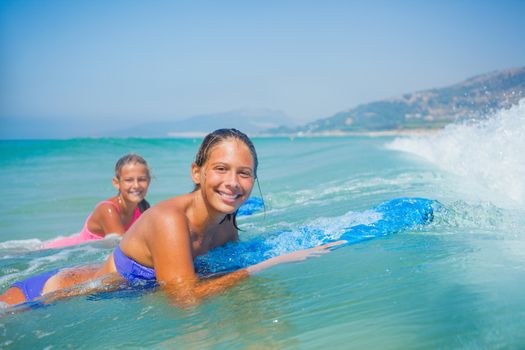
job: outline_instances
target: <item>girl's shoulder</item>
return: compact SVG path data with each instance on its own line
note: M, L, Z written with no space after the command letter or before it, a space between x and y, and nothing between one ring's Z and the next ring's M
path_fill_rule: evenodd
M191 200L189 196L184 195L167 199L156 204L146 211L142 216L144 217L143 221L147 220L152 225L157 226L175 225L179 226L183 224L187 225L188 220L187 213L188 209L191 204Z
M105 215L110 214L114 211L118 214L120 211L117 200L113 198L110 198L97 203L91 214L97 217L100 215Z
M118 198L116 197L112 197L105 200L103 200L99 202L95 205L95 210L96 210L100 208L118 208Z
M149 210L155 213L159 213L166 214L171 213L175 215L184 214L186 213L188 209L191 204L191 196L187 195L183 195L174 197L161 201L153 206Z

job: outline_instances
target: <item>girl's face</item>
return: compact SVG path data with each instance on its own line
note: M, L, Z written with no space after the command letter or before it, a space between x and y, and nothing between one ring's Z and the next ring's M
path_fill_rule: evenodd
M230 139L216 145L211 151L207 160L203 166L199 168L195 163L192 167L192 177L195 184L199 185L204 197L213 208L219 212L227 214L232 213L240 207L249 197L253 187L255 175L254 172L254 160L248 147L241 141L234 139Z
M135 163L131 163L123 166L119 173L119 178L113 178L113 184L124 201L138 204L145 198L149 186L150 180L148 169L143 164Z

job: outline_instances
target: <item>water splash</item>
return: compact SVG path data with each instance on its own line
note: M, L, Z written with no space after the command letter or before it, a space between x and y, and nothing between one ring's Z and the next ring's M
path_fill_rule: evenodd
M231 271L258 263L269 258L281 255L302 249L310 248L338 240L343 240L348 244L353 244L376 238L386 236L404 230L412 229L417 226L430 223L433 219L434 209L441 209L441 204L432 200L421 198L399 198L385 202L371 210L360 213L349 212L339 217L315 219L306 225L257 236L247 240L224 245L196 258L195 263L197 271L204 275L220 272Z
M519 104L507 110L503 109L488 117L480 120L472 120L467 123L451 124L438 134L426 136L407 138L397 138L386 146L387 148L412 153L424 158L447 171L458 175L478 184L480 187L488 189L495 197L503 195L505 198L521 206L525 205L525 157L522 152L525 148L525 98Z
M4 255L4 254L21 253L28 251L36 250L42 248L43 244L42 240L34 238L36 239L18 240L13 240L0 243L0 257Z

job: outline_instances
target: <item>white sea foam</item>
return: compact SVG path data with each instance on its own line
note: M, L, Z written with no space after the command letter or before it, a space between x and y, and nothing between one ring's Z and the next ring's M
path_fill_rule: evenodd
M490 116L481 120L473 120L467 123L458 123L449 125L440 133L436 135L396 139L387 145L388 148L412 153L422 157L449 172L459 175L476 184L487 189L496 197L505 197L508 201L521 206L525 205L525 99L521 99L518 105L506 110L501 110Z
M68 236L63 236L61 235L47 241L43 241L39 239L14 240L0 242L0 254L18 253L43 249L45 243L48 243L58 239L61 239L67 237L71 237L76 235L79 233L75 233Z
M75 233L69 236L58 236L50 240L44 241L38 239L16 240L12 240L4 242L0 242L0 256L5 257L4 255L16 254L21 253L43 249L45 244L62 238L78 235L78 233ZM121 240L122 236L116 233L111 233L106 235L103 239L88 242L92 245L96 245L102 247L108 247L112 248Z
M354 212L350 211L343 215L335 218L331 217L323 217L315 219L309 222L307 226L326 232L326 237L333 240L339 239L343 233L347 231L349 227L359 225L369 225L376 222L382 218L382 214L372 210L368 210L363 212Z
M37 239L25 240L15 240L0 243L0 260L18 259L27 266L20 271L16 268L4 267L1 272L0 281L0 286L6 286L17 280L23 279L41 272L50 270L59 267L66 267L72 265L71 260L75 261L74 265L82 265L91 264L95 261L102 261L108 255L108 249L113 249L122 237L112 233L103 239L83 244L66 247L58 249L42 250L42 241Z
M25 251L29 251L39 249L42 247L43 243L40 239L28 239L26 240L13 240L0 243L0 250L3 251L7 250L20 251L20 252Z
M4 285L13 282L26 276L30 276L35 274L36 272L44 270L49 266L53 266L53 263L61 261L67 261L71 256L69 252L65 251L58 251L56 254L37 257L31 259L27 261L27 267L24 271L20 272L16 271L11 271L7 273L0 277L0 285ZM2 257L3 260L11 257L7 255Z

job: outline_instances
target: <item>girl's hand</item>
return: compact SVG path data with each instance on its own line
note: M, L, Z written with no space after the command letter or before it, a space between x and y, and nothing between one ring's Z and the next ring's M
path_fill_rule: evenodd
M264 270L272 266L279 264L306 260L307 258L314 257L318 257L329 252L330 252L329 248L346 243L348 241L340 240L342 241L333 242L319 246L286 254L279 256L274 257L262 262L255 265L250 266L246 269L250 275Z

